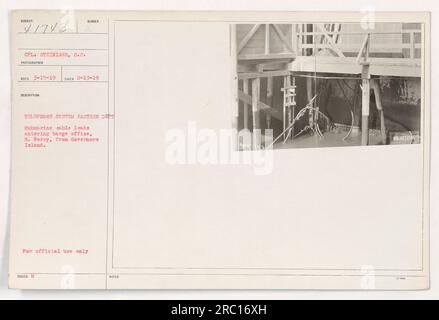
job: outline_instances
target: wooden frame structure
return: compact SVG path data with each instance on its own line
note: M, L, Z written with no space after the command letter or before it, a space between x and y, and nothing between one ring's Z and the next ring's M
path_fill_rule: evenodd
M260 114L262 110L265 115L265 127L270 128L271 124L273 118L283 121L284 115L272 106L273 100L273 78L278 76L287 77L291 74L289 67L289 63L295 58L295 54L289 40L280 27L275 24L254 24L236 43L236 51L233 53L237 60L236 79L241 82L242 90L238 90L237 95L237 99L243 103L243 125L244 129L252 129L253 132L262 127ZM263 38L261 41L262 52L257 52L247 53L243 51L258 31L263 31ZM261 102L261 79L266 78L266 97ZM272 52L271 47L273 41L277 41L277 46L282 45L282 51ZM254 145L254 149L260 147Z
M273 24L261 24L247 25L247 31L232 41L236 41L236 50L232 53L236 58L236 89L240 81L242 89L237 91L237 101L242 101L244 118L243 123L244 129L261 129L260 110L266 115L266 127L270 128L272 118L282 120L284 129L290 124L295 112L295 102L284 100L283 114L273 107L273 77L284 77L284 93L291 94L291 76L298 72L305 73L316 77L320 74L352 74L361 77L362 102L361 141L362 145L367 145L369 132L368 124L370 101L370 90L373 90L380 118L382 139L385 144L386 132L379 82L374 76L421 77L421 60L418 54L422 46L421 40L422 29L406 29L401 31L375 32L370 31L352 32L344 32L342 24L336 23L330 24L314 23L285 25ZM262 103L260 95L262 78L267 78L267 95ZM374 38L390 37L399 41L375 43ZM310 78L307 82L307 100L312 98L312 82ZM344 37L353 37L363 41L343 42ZM274 40L278 50L273 52L272 47ZM309 121L314 121L316 117L310 115ZM251 113L248 112L251 105Z

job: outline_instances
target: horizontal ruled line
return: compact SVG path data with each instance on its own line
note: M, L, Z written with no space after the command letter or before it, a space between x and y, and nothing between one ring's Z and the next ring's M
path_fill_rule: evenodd
M108 81L81 81L61 80L48 81L40 80L42 81L36 80L18 80L18 82L42 82L51 83L49 82L58 83L62 82L67 83L108 83Z
M58 32L50 32L42 33L24 32L18 32L18 34L38 35L74 35L78 34L83 35L108 35L108 33L101 32L83 32L85 33L77 32L64 32L66 33Z
M110 65L87 65L83 64L79 65L70 65L62 64L64 65L58 64L19 64L16 66L35 67L35 66L42 67L51 67L49 66L58 67L71 67L69 66L76 67L107 67Z
M108 273L108 276L114 275L127 276L273 276L312 277L364 277L364 274L325 274L293 273L150 273L141 272L137 273ZM33 273L14 273L17 275L39 275L56 276L69 274L74 275L106 275L106 273L45 273L37 272ZM389 277L393 278L397 277L414 278L427 278L423 275L392 274L386 275L382 274L378 274L373 276L378 277Z
M106 51L109 49L99 48L19 48L16 50L64 50L68 51L77 50L85 50L83 51L89 50L94 51L92 50L99 51Z

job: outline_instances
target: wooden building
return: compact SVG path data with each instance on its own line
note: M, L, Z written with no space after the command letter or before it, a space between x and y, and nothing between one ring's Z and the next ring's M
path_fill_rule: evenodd
M323 138L330 135L334 137L328 146L382 144L393 143L389 138L396 132L407 132L412 136L411 143L416 143L420 125L422 35L421 24L379 23L372 29L363 29L360 24L336 24L239 24L232 27L234 39L232 48L236 57L236 80L238 108L235 126L239 129L273 129L278 140L289 146L325 146L325 143L310 143L294 141L296 137ZM337 133L343 139L337 139Z

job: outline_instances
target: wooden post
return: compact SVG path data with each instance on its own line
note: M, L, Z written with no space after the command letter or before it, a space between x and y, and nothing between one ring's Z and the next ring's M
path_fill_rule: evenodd
M382 103L380 90L379 81L378 79L371 80L372 82L372 87L374 91L376 105L379 112L380 118L380 130L382 138L382 143L386 145L386 131L384 115Z
M290 98L294 101L294 103L291 107L292 119L293 122L294 120L296 115L295 113L295 109L296 97L292 97L294 98ZM295 86L296 88L296 82L295 77L292 77L293 83L292 81L292 85L294 88L294 93L296 93ZM292 141L294 138L294 133L295 133L294 129L294 125L293 123L291 130L292 130L291 139Z
M249 125L248 121L249 115L249 106L245 101L243 104L243 125L244 129L249 129ZM243 79L243 91L245 94L249 94L249 80L247 79Z
M312 44L313 38L314 37L313 34L309 35L309 33L313 33L313 24L306 24L306 30L307 34L306 39L306 44ZM306 51L306 55L309 56L313 55L313 48L307 48Z
M268 77L267 80L267 100L266 100L268 107L269 105L272 109L273 107L273 77ZM267 129L270 129L271 127L271 115L272 114L268 113L266 115L266 121Z
M318 105L316 101L315 104L315 111L313 115L314 116L313 119L314 120L313 124L317 125L317 121L319 120L319 103ZM317 94L318 90L317 79L314 79L314 86L316 94Z
M252 79L252 105L253 127L253 145L254 149L260 148L256 140L256 130L260 128L259 121L259 115L258 104L260 97L260 78L254 78L256 79Z
M270 53L270 26L269 24L265 24L265 54L269 55L268 54Z
M308 77L306 82L307 92L307 100L308 102L312 100L313 96L312 94L313 92L313 82L311 77ZM308 120L309 124L310 127L313 128L314 120L314 116L312 111L310 111Z
M363 62L361 63L362 67L362 115L361 138L361 145L368 145L369 141L369 130L368 123L369 119L370 101L370 65L368 61L369 53L370 38L370 34L367 34L364 44L364 51Z
M368 145L369 141L369 132L368 123L369 119L370 101L370 82L369 63L363 63L362 66L362 87L361 85L362 91L362 114L361 137L361 145Z
M410 59L414 59L415 57L415 36L414 31L412 31L409 33L410 37Z
M299 47L298 30L298 25L296 24L292 24L292 47L296 56L299 56Z
M287 127L291 125L293 121L292 114L292 110L290 104L292 100L292 97L287 97L288 109L287 108L288 123ZM291 77L287 75L286 86L285 92L288 96L290 92L289 89L291 86ZM293 127L288 130L288 134L290 132L292 133L290 137L290 138L294 135L294 131Z

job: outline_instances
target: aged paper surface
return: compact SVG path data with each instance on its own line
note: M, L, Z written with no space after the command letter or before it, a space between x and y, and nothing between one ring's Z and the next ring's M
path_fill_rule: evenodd
M429 252L430 42L430 16L426 13L312 13L178 12L15 11L11 13L12 105L12 149L10 281L11 288L98 288L321 289L425 289L429 287Z

